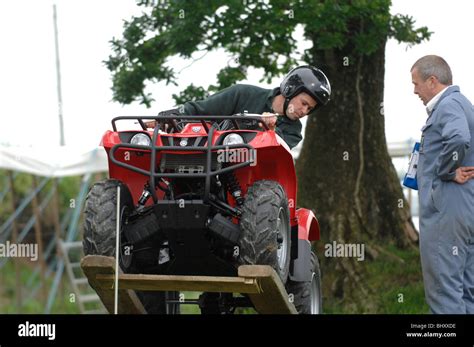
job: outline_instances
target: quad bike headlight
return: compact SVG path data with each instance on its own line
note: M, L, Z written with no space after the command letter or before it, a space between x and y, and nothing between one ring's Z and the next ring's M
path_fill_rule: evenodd
M223 141L223 145L227 146L228 145L240 144L244 143L243 137L238 134L234 133L233 133L226 136Z
M131 138L130 143L134 145L149 146L151 145L151 140L149 136L143 133L137 133Z

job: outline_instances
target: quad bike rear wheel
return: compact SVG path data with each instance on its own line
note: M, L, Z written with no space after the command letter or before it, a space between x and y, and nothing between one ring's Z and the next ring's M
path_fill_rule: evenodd
M283 283L286 283L288 277L290 261L291 239L290 216L287 197L284 190L280 184L273 181L262 180L254 183L248 190L243 207L243 211L240 224L241 230L241 236L239 244L239 261L241 264L260 265L269 265L273 267L281 279Z
M321 273L318 259L315 253L313 251L311 255L312 267L312 272L311 281L303 282L296 282L289 280L286 287L288 293L291 297L296 308L299 314L318 314L322 313L322 302L321 279Z
M120 212L121 226L124 222L128 215L133 209L133 200L128 187L119 180L111 179L106 179L93 185L87 196L85 204L85 208L83 248L85 255L92 255L115 256L116 238L117 191L117 187L120 186ZM179 294L178 292L170 292L136 291L137 295L148 313L165 314L178 314L180 310L180 305L175 303L166 305L166 300L176 300ZM133 262L133 259L123 259L128 257L121 254L120 261L120 267L125 271L124 261L127 263ZM139 269L135 267L133 263L126 267L128 273L140 273Z

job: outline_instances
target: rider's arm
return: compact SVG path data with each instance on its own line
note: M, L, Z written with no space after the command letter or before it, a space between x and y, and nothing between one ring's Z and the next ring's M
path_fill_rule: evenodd
M298 144L302 139L301 130L302 132L302 125L299 120L293 121L284 116L280 116L282 117L278 117L277 126L275 130L279 136L283 138L290 148L290 149L298 145Z
M216 93L206 99L198 101L192 101L184 103L184 114L191 115L231 115L241 111L236 110L240 102L240 98L242 94L242 85L234 85Z

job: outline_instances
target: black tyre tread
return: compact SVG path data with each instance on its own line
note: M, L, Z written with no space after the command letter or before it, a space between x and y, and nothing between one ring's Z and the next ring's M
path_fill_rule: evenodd
M121 185L121 200L123 205L133 207L133 201L130 193L127 187L120 181L113 179L106 179L93 185L86 198L84 213L84 233L83 246L85 255L94 255L115 256L116 216L117 185Z
M292 294L295 307L299 314L311 314L310 308L311 306L310 289L311 291L311 282L295 282L288 279L287 288L288 295ZM321 281L321 275L319 262L316 255L313 251L311 255L312 268L317 277ZM320 309L322 314L322 305L320 305ZM321 282L320 283L320 289L321 287Z
M280 207L286 208L289 217L288 203L285 192L278 182L262 180L254 183L248 190L243 207L243 211L240 223L242 232L241 238L239 243L240 247L240 255L239 260L240 264L249 264L270 265L279 273L278 267L276 233L276 224ZM285 284L288 270L282 279ZM288 261L290 256L288 252Z

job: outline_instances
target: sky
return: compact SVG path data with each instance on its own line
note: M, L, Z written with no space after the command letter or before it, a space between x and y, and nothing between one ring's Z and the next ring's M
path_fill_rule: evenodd
M163 83L153 84L149 90L156 100L151 109L137 103L125 106L112 102L111 75L102 62L111 54L110 41L113 37L121 37L124 20L141 12L134 0L24 0L20 1L0 0L0 144L27 145L59 145L57 83L53 23L53 3L57 4L64 122L66 145L94 147L98 144L103 133L111 128L110 121L114 116L129 115L154 115L173 106L172 94L177 93L190 83L206 86L214 82L217 72L227 64L229 57L223 52L211 52L188 68L189 62L178 59L173 59L173 65L178 71L184 68L180 75L179 86L167 86ZM428 26L433 33L431 40L410 48L393 40L389 41L386 48L386 69L384 99L384 110L387 141L394 142L420 138L420 130L426 119L424 107L413 91L410 73L411 65L420 57L427 54L443 55L453 70L454 82L469 99L474 100L474 86L472 64L474 49L470 35L472 31L472 13L469 0L452 0L448 3L443 0L393 0L391 12L412 15L416 21L415 26ZM279 78L270 85L258 82L262 74L256 70L250 70L249 79L241 82L270 88L279 85ZM307 47L307 43L301 41L301 47Z

